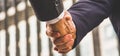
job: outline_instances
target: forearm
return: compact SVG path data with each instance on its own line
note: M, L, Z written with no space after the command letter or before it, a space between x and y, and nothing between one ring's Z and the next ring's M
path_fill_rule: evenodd
M81 0L75 4L68 10L72 16L74 22L76 26L77 31L76 36L77 34L77 37L75 41L74 46L75 47L86 34L95 27L99 25L103 20L103 19L107 18L110 14L111 7L112 1L113 0L96 0L98 1L94 0L86 0L88 1L82 0L84 1Z
M62 0L29 0L35 13L37 17L37 19L39 19L41 21L49 21L53 20L58 17L59 17L59 16L63 11L64 7L63 6Z

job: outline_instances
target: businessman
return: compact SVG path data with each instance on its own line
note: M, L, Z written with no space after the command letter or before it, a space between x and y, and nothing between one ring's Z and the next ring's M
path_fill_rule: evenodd
M72 24L68 26L71 27L73 27L72 29L76 30L75 33L76 31L76 36L75 40L71 34L69 34L69 33L63 36L62 37L59 31L54 31L52 26L51 24L47 24L47 31L46 31L48 36L52 36L49 38L52 38L52 40L55 46L55 50L59 52L60 53L66 53L68 52L77 46L84 36L90 31L101 23L105 18L109 17L111 21L115 31L118 37L119 40L120 38L120 0L80 0L72 6L69 10L64 12L65 13L63 18L60 20L64 19L68 19L68 21ZM60 21L59 19L58 23ZM74 27L75 26L75 29Z

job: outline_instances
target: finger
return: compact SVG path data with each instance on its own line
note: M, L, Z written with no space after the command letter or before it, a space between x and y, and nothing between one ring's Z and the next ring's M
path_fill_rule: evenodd
M65 49L59 50L58 51L59 53L63 53L63 54L67 53L71 50L73 49L70 47Z
M67 20L71 20L72 18L69 12L65 11L65 16L63 17Z
M71 19L70 15L65 15L64 19L65 18L67 20L71 20Z
M47 24L46 27L46 34L49 36L51 36L53 32L51 25Z
M73 46L74 42L74 40L72 38L70 41L62 45L59 45L55 47L58 49L63 49L68 48Z
M47 30L46 33L47 35L54 38L55 37L60 37L60 33L58 32L53 31L51 30Z
M54 32L50 35L52 36L50 37L57 38L61 36L59 32Z
M72 35L70 34L68 34L63 37L58 38L54 40L54 44L56 45L60 45L64 44L72 39Z
M54 50L58 51L58 50L55 46Z
M54 38L60 37L60 33L57 31L53 31L52 26L47 24L46 27L47 27L46 34L51 37L56 37Z

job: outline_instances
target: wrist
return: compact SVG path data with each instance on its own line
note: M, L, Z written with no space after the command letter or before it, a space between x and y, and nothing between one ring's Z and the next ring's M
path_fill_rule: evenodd
M64 15L65 11L64 11L56 18L45 22L48 24L54 24L61 20L63 18L65 14Z

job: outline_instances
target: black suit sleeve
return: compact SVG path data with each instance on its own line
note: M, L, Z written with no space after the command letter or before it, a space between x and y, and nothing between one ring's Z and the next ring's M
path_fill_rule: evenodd
M37 17L40 21L48 21L58 17L63 11L63 5L62 0L29 0L35 13Z
M72 16L74 22L76 26L77 32L76 34L77 36L75 40L73 48L77 46L75 45L78 45L82 38L91 30L100 24L103 20L104 19L108 17L110 15L112 6L112 0L80 0L75 4L68 10Z

